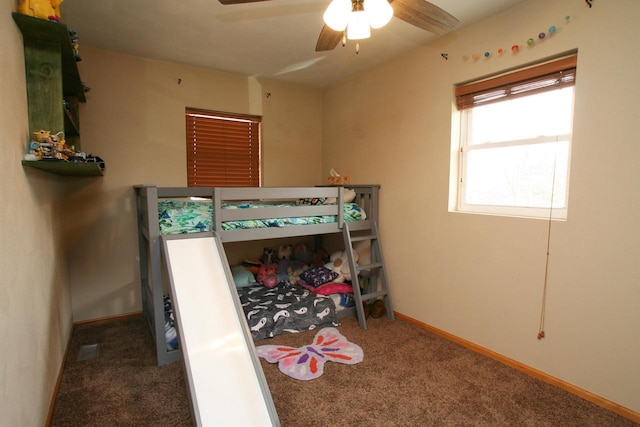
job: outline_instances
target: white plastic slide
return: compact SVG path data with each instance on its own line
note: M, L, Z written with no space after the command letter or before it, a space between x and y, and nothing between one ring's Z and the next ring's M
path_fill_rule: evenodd
M280 426L280 422L235 290L223 246L213 233L199 233L167 236L162 237L172 295L172 299L195 423L199 426Z

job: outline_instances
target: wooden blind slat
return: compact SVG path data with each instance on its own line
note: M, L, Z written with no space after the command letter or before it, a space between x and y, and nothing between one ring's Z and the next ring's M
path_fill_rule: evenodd
M256 116L245 116L241 115L206 111L186 108L186 117L187 182L189 186L260 186L260 118Z
M575 84L577 61L577 54L561 59L522 70L488 79L459 86L455 88L456 104L457 108L461 110L521 96L557 89Z

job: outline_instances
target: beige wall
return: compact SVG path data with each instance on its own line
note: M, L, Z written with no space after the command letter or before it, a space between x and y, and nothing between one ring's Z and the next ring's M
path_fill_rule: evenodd
M66 208L67 216L75 219L68 224L72 306L74 321L99 318L141 310L138 260L138 248L133 185L142 183L163 186L186 186L185 126L184 111L186 106L212 110L263 115L263 182L264 186L316 185L320 176L321 93L317 90L249 78L217 71L140 58L83 46L81 52L83 59L79 64L82 79L92 88L80 110L83 150L100 156L106 161L106 172L103 178L76 180L69 186ZM262 247L260 242L253 250L259 257Z
M640 174L638 134L640 89L634 84L640 64L638 49L640 42L640 2L634 0L595 1L592 10L583 2L564 0L537 0L524 3L500 15L464 29L346 83L325 91L323 109L323 170L332 167L351 176L356 183L381 183L381 229L395 310L542 371L636 411L640 411L640 257ZM537 340L544 278L548 222L544 221L453 213L448 212L453 85L577 48L579 52L568 221L552 223L545 329L546 339ZM526 46L526 40L553 25L558 27L557 34L513 56L509 48L515 43ZM485 60L482 53L502 47L508 53ZM482 57L478 61L468 60L474 52ZM366 162L357 160L366 152ZM573 16L566 24L565 15Z
M11 16L17 2L4 0L0 4L0 37L2 41L0 55L0 124L3 151L0 160L0 192L2 196L0 228L0 325L0 341L4 347L0 357L0 424L10 426L40 426L44 424L72 325L71 306L68 283L68 274L65 249L62 244L62 236L65 219L62 214L61 205L65 192L64 181L43 172L22 168L20 161L26 151L26 142L29 137L26 98L24 60L21 34Z

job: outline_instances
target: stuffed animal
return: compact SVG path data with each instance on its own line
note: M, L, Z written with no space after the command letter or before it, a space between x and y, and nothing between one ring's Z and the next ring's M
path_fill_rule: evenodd
M301 242L301 243L296 244L294 251L293 256L297 260L307 265L311 263L314 255L312 251L308 248L306 244Z
M271 263L267 264L266 263L261 265L261 266L256 277L257 281L267 288L272 289L278 284L278 280L276 272L277 267L276 264Z
M275 262L275 252L273 249L265 247L263 251L263 254L261 260L263 264L271 264Z
M292 245L288 244L290 245L280 246L278 250L278 260L289 260L292 258L292 254L293 250Z
M307 267L303 267L295 269L294 269L290 267L287 270L288 276L288 280L290 284L294 285L298 283L300 279L300 274L306 270L307 270Z
M54 12L54 16L56 17L58 22L60 22L61 18L60 5L63 1L63 0L50 0L51 6Z
M253 260L245 259L241 264L241 266L250 271L252 274L256 275L258 272L262 263L261 262L257 260Z
M22 14L38 18L50 20L60 21L60 4L63 0L20 0L18 7L18 12Z
M233 277L236 288L246 287L252 285L256 283L254 275L252 272L240 265L234 266L230 268Z
M337 273L338 277L333 282L340 283L347 281L351 281L352 279L351 271L347 254L345 251L338 251L331 254L329 262L324 266L327 268ZM353 253L354 257L354 261L357 265L359 258L357 251L354 250Z

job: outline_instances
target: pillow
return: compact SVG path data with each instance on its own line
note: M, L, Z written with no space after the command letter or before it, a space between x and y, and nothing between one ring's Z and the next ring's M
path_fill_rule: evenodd
M315 293L316 288L308 284L302 280L298 280L297 285L298 285L310 291Z
M346 188L345 187L343 196L344 202L345 203L350 203L354 201L356 197L356 191L353 189Z
M351 203L355 200L356 196L356 191L353 189L345 188L343 194L343 202L346 203ZM332 197L328 198L326 198L323 203L326 204L333 204L337 203L337 202L336 198Z
M351 285L344 283L326 283L312 290L316 293L320 295L329 295L339 293L353 293L353 289Z
M236 288L240 288L252 285L256 282L253 273L247 269L242 266L235 266L231 268L231 272L235 283Z
M316 288L326 283L330 283L331 282L338 277L338 273L335 272L323 266L314 267L301 273L299 277L303 281L314 288Z

